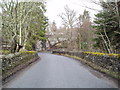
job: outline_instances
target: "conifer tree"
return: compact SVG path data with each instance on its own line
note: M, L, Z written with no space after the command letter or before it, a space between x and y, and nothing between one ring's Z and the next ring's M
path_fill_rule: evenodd
M98 48L103 51L109 53L120 53L120 36L119 32L120 32L119 22L120 24L119 20L120 18L117 17L119 17L118 14L120 15L120 0L119 2L105 2L101 2L101 5L103 9L99 13L95 15L96 17L94 23L95 23L94 27L96 30L95 35L96 33L96 38L94 39L96 43L95 44L94 46L97 48ZM116 3L117 3L117 7L116 4ZM117 8L119 9L116 9Z

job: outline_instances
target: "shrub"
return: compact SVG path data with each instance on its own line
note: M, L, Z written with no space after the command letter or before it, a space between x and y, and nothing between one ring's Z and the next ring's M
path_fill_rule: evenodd
M10 54L10 51L8 50L0 50L0 54L6 54L4 55Z
M20 51L20 53L25 54L34 54L38 52L34 51Z
M96 55L100 55L113 56L119 58L120 58L120 54L110 53L111 54L106 53L94 52L87 52L87 51L83 53L87 54L91 54Z

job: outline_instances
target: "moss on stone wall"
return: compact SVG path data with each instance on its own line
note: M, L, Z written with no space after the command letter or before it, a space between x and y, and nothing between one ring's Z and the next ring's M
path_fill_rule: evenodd
M15 70L14 69L18 67L20 68L16 70L18 70L22 68L26 63L32 61L30 60L38 58L38 56L37 52L31 51L26 51L22 52L13 54L6 55L2 55L2 58L0 59L2 63L2 75L3 79L9 76L15 72L17 71Z

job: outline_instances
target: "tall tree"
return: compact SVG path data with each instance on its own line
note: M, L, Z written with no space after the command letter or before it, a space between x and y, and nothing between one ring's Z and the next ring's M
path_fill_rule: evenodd
M68 46L69 50L70 48L71 50L74 43L73 40L74 42L73 37L72 29L73 30L75 28L77 19L76 15L76 11L71 9L66 5L64 9L65 11L66 12L62 13L59 15L62 20L62 22L64 26L64 28L65 26L67 30L68 40L67 39Z
M13 52L13 53L20 50L21 47L29 49L29 50L34 49L35 49L35 46L36 40L45 40L45 30L47 26L47 19L44 14L46 10L45 7L44 2L22 2L13 0L9 0L8 2L3 0L2 4L1 2L2 14L2 21L3 19L2 26L2 30L3 36L8 42L9 40L9 45L11 42L11 52Z
M119 32L120 32L119 22L120 24L119 20L120 18L117 18L120 16L119 11L120 13L120 1L116 2L101 2L101 7L102 5L103 10L97 14L96 13L96 18L94 22L95 22L94 28L96 29L96 33L97 37L95 38L96 44L94 46L100 49L105 52L112 53L118 53L120 52L119 47L120 49L120 36ZM117 7L114 7L115 6ZM119 33L116 33L117 32Z
M92 44L93 42L92 41L93 35L94 37L93 32L93 27L92 29L91 24L89 12L90 11L84 10L83 14L79 15L78 20L78 38L77 36L78 49L84 50L88 50L87 51L92 49Z

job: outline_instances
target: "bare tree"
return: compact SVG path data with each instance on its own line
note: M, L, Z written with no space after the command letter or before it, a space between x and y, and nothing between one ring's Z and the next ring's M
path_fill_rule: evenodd
M64 7L65 13L61 13L59 16L62 20L63 25L69 28L73 28L75 26L77 18L76 19L76 14L75 10L71 10L67 5Z
M72 34L74 33L72 32L75 27L77 23L77 20L76 13L77 15L76 11L71 9L66 5L64 8L65 12L60 14L59 16L62 20L62 24L63 24L65 28L66 26L67 32L67 36L68 36L67 40L68 48L71 49L72 49L73 45L74 41L73 43L74 39Z

